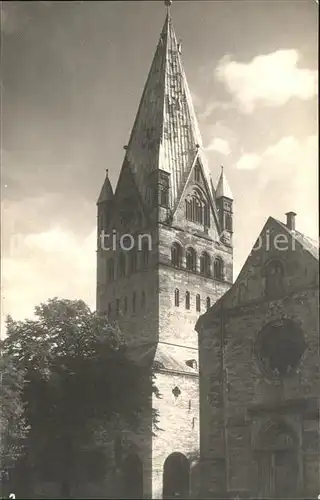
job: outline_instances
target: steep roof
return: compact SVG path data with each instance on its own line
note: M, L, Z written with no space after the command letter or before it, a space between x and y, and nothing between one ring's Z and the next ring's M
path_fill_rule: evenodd
M311 254L314 259L319 260L319 243L311 238L296 230L291 230L282 222L272 217L269 217L264 226L262 232L271 222L275 222L282 230L286 231L290 235L307 251ZM202 326L211 321L212 315L218 316L218 314L223 308L228 299L233 292L234 288L238 282L241 277L242 270L243 270L249 261L251 254L250 253L245 262L236 280L228 291L214 303L212 307L205 313L199 317L195 327L195 330L200 333Z
M316 241L300 232L296 230L291 230L282 222L276 219L272 219L274 220L288 233L297 241L302 245L304 249L308 251L315 259L319 260L319 242Z
M135 175L136 183L144 200L150 173L156 170L161 169L171 174L171 178L172 208L176 205L184 187L198 151L208 184L212 196L212 185L205 158L201 149L202 141L189 89L181 61L180 46L177 40L172 23L170 14L168 11L145 86L127 148L126 158Z
M221 173L217 184L216 193L216 199L223 197L230 198L228 199L233 200L233 195L230 187L225 174L224 169L225 168L221 167Z

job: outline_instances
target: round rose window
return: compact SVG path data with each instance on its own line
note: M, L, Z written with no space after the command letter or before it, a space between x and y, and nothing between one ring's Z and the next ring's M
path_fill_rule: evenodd
M300 361L305 349L305 343L303 333L299 326L289 319L270 323L262 329L258 336L256 344L256 354L261 368L265 375L272 378L277 377L283 377L294 373Z

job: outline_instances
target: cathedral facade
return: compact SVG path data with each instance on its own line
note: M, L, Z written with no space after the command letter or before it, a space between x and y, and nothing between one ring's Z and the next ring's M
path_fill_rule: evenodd
M181 46L176 39L169 8L144 90L128 144L116 189L113 190L107 175L98 202L97 299L97 310L118 324L125 337L129 355L149 372L144 385L148 406L137 431L121 431L115 437L115 457L120 489L113 496L137 498L164 498L196 496L199 486L199 388L198 337L194 327L198 317L230 288L233 278L233 248L232 244L233 204L232 194L222 169L215 188L202 149L202 142L181 59ZM155 384L159 392L158 396L152 393L151 374L155 375ZM152 424L153 411L158 411L158 422L155 430ZM116 241L117 245L106 246L107 241Z
M320 386L319 365L319 245L296 230L294 212L289 212L286 224L269 217L257 241L233 286L211 309L198 320L196 328L199 333L200 375L200 447L203 493L204 498L317 498L320 484L319 435L319 402Z

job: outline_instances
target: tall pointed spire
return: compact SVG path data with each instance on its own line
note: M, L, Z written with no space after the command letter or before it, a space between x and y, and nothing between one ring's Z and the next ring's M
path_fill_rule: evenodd
M209 187L211 188L210 176L205 163L201 149L202 141L193 106L190 92L182 65L180 54L181 50L173 28L170 11L170 2L166 0L167 14L140 103L136 119L131 134L126 154L126 159L135 175L135 179L144 201L148 187L148 179L150 174L157 169L165 170L170 175L171 197L171 206L175 205L183 189L197 154L202 160ZM201 145L199 151L197 145Z
M224 172L224 168L225 167L221 166L221 171L216 190L216 199L223 197L233 200L233 195L230 187L225 174Z

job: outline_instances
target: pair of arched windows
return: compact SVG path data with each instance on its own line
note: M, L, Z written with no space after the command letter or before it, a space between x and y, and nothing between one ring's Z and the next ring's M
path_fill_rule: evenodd
M214 272L214 278L219 280L223 280L224 278L224 265L223 261L220 257L216 257L213 264Z
M200 274L204 275L202 276L210 277L211 273L211 260L209 255L205 252L204 251L200 258Z

